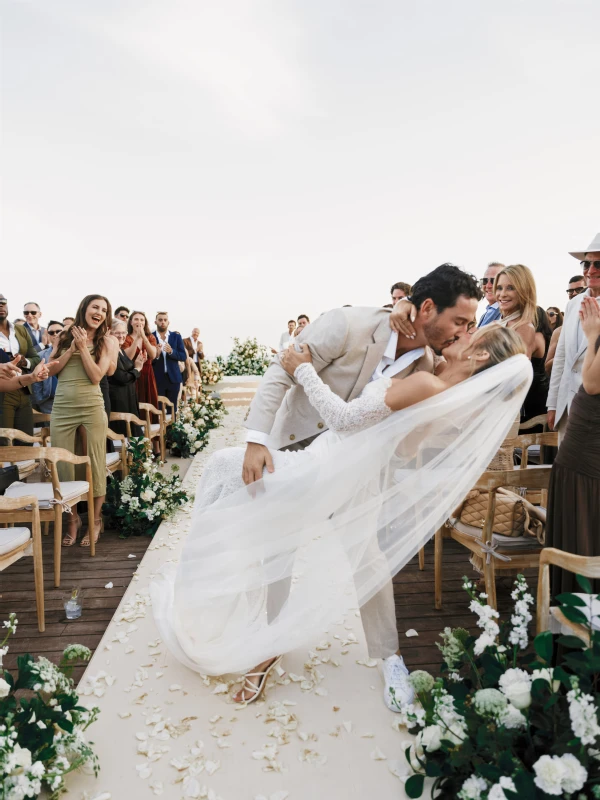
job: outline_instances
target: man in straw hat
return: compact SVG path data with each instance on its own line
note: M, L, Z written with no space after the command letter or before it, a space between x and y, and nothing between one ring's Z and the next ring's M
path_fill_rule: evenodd
M568 302L553 364L547 403L549 428L559 430L559 439L564 435L570 405L582 382L582 368L587 346L587 340L581 329L579 312L584 296L600 298L600 233L598 233L590 244L584 251L570 252L581 264L583 274L587 283L587 290L576 295Z

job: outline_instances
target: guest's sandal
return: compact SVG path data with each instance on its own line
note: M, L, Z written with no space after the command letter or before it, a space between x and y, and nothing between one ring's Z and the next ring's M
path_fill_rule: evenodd
M82 522L81 517L78 516L75 526L75 533L68 532L63 536L62 543L63 547L68 547L73 546L76 542L80 531L82 526Z
M103 518L94 521L94 544L96 544L100 536L104 529L104 523ZM90 547L90 542L89 525L88 527L88 531L81 541L80 544L81 547Z

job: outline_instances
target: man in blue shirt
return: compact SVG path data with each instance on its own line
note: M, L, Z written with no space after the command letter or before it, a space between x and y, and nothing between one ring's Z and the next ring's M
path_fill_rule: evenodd
M484 326L501 318L501 313L493 291L494 280L497 274L503 269L505 265L498 262L491 262L488 266L481 281L481 286L488 304L486 309L479 322L478 327Z

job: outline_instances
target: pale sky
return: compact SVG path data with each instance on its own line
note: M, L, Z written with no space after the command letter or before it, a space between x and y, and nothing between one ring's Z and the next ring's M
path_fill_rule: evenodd
M208 354L228 353L232 336L257 336L264 344L276 344L289 318L344 305L383 305L395 280L411 282L446 260L481 275L489 260L528 264L537 278L540 305L565 305L567 280L580 269L568 250L583 249L600 229L600 122L598 48L600 2L591 0L233 0L4 0L2 16L2 279L0 289L9 299L11 319L21 315L24 301L39 301L46 321L73 313L85 293L105 293L114 305L169 312L173 328L186 335L199 324Z

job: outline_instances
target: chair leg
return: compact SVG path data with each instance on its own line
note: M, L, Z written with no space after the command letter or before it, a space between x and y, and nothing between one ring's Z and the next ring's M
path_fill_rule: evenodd
M45 536L49 535L50 523L47 521L42 523L42 532L44 536Z
M419 551L418 556L419 566L419 570L423 571L425 568L425 554L424 547L422 547Z
M60 506L55 506L54 521L54 587L60 587L61 567L62 543L62 510Z
M490 557L490 563L488 564L485 554L482 554L485 585L485 591L487 595L487 602L492 608L497 609L497 603L495 579L495 570L494 559Z
M38 624L38 628L40 632L45 632L45 614L44 591L43 568L41 542L38 538L34 538L33 543L34 582L35 583L36 605Z
M443 546L443 535L441 527L434 535L434 583L435 609L440 610L442 609L442 568Z

